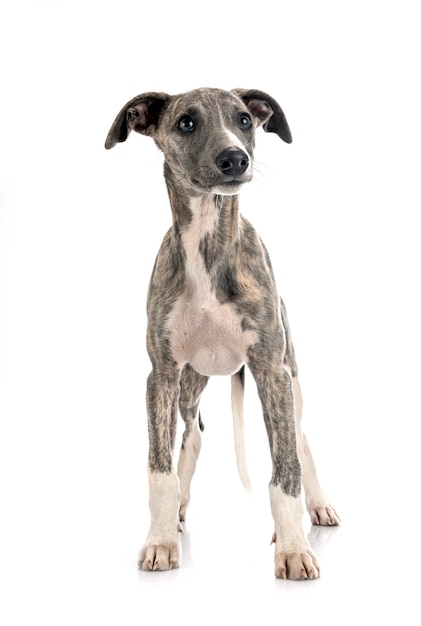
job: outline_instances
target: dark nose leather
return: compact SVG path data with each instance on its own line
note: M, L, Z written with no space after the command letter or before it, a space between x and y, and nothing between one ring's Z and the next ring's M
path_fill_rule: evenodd
M216 163L219 170L226 175L234 178L245 172L249 164L249 159L247 154L242 150L235 148L229 148L221 152L216 159Z

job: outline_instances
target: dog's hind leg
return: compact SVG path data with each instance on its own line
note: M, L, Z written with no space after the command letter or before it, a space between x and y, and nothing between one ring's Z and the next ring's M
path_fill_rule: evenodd
M180 506L179 515L180 521L185 521L186 510L190 500L190 487L192 478L196 468L196 464L201 448L201 434L203 427L198 409L200 399L202 392L208 381L208 377L198 374L188 363L184 368L180 379L179 411L185 423L185 429L183 435L177 471L180 482Z
M298 371L285 306L281 299L281 314L286 336L285 365L291 373L296 425L297 448L302 470L302 481L304 489L306 506L313 524L317 525L330 526L339 524L340 520L336 512L330 504L321 487L318 480L316 469L308 443L307 439L301 428L302 410L303 403L301 390L298 377Z
M306 507L310 516L312 523L316 525L329 526L339 525L340 521L339 517L334 509L330 504L321 487L318 480L315 464L309 447L307 439L301 428L302 404L302 395L298 377L296 374L292 379L295 406L296 420L297 447L302 469L302 479L305 495Z

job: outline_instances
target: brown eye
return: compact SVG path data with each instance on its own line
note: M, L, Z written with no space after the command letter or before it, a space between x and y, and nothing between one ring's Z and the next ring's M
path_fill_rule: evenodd
M183 115L178 122L178 129L183 133L188 133L192 132L195 128L195 122L192 116L188 115Z

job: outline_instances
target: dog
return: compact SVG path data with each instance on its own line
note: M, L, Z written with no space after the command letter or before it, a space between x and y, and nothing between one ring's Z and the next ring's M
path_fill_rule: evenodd
M105 144L106 150L126 140L131 131L152 137L164 156L164 173L172 214L172 226L166 234L156 259L148 290L147 309L148 316L147 347L152 369L147 381L147 404L149 443L148 470L151 525L137 565L144 570L168 570L181 564L180 532L190 498L190 486L200 449L203 426L199 412L199 399L211 375L231 375L235 446L240 476L247 487L249 481L244 459L243 418L244 372L247 365L256 382L269 442L273 468L269 488L271 509L274 521L275 577L298 580L318 578L320 572L318 562L304 534L302 522L301 482L304 487L306 505L313 524L337 525L340 520L321 489L307 441L300 428L302 400L294 351L284 303L278 295L270 260L264 244L250 223L239 213L239 192L252 178L256 127L277 135L286 143L292 143L291 132L281 107L271 96L259 90L202 88L174 96L157 92L144 93L133 98L121 109L110 129ZM178 411L185 424L177 470L174 466L174 452Z

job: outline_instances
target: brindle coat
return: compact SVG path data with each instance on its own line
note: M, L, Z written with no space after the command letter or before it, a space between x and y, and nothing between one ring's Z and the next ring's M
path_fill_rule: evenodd
M295 357L284 306L278 295L268 253L253 227L239 212L239 189L252 178L255 128L259 126L290 143L292 138L284 113L274 98L260 91L237 89L230 92L217 89L200 89L175 96L159 93L145 93L130 100L119 113L110 130L105 145L107 149L126 140L131 130L152 137L165 156L164 173L174 222L166 235L157 256L149 287L147 346L153 369L147 381L147 404L150 446L148 467L150 490L151 525L148 537L139 557L139 567L152 570L176 567L180 564L179 519L184 520L190 496L190 485L200 448L202 426L198 410L200 397L210 375L232 375L237 457L243 482L249 482L242 458L242 399L244 383L244 365L248 366L256 381L269 441L273 467L270 489L271 506L275 524L275 573L278 577L298 579L318 577L320 569L302 530L300 488L303 479L307 506L313 522L325 525L337 524L339 520L320 488L307 442L300 429L301 400ZM178 410L186 423L176 476L173 459Z

